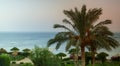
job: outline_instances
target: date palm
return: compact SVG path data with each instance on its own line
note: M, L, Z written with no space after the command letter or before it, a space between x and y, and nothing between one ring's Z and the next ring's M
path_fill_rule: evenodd
M49 46L55 43L56 44L56 49L58 49L61 45L62 44L65 42L67 42L66 49L67 50L72 46L74 46L79 49L81 50L81 56L82 66L85 66L85 48L86 46L90 46L93 50L95 48L93 47L102 48L111 49L111 46L115 47L117 47L113 45L116 44L116 41L112 40L112 38L110 37L112 34L105 25L106 24L110 24L111 22L110 20L106 20L98 23L98 24L95 25L95 24L99 18L99 17L102 13L102 9L100 8L95 8L87 10L85 5L83 5L80 11L76 8L74 9L76 10L64 10L64 14L70 19L64 19L63 22L70 25L73 28L71 29L66 26L57 24L54 25L54 28L63 28L67 30L66 32L59 32L54 38L49 40L48 42L48 46Z
M54 43L57 43L56 48L57 50L63 42L67 41L67 44L66 49L67 49L71 46L73 45L81 49L81 54L82 66L85 66L85 47L88 42L87 43L86 38L89 34L91 28L93 24L99 17L102 13L101 14L102 9L101 8L99 9L96 8L88 10L88 12L86 11L86 7L87 6L83 5L81 11L78 11L77 7L76 9L75 7L75 11L71 10L70 11L66 10L64 10L64 14L71 20L69 21L68 19L64 19L64 22L71 25L73 29L69 29L69 28L63 25L59 25L57 24L53 27L56 28L63 28L69 30L66 32L61 32L57 34L56 34L55 38L52 39L48 41L48 46L49 46Z
M63 23L68 24L72 26L72 29L70 29L67 27L63 25L57 24L54 25L54 28L62 28L66 30L68 30L63 32L58 32L55 36L54 38L49 40L47 45L48 47L52 45L52 44L56 44L56 49L59 49L60 46L66 42L67 43L66 46L65 50L68 51L71 47L72 46L76 47L77 50L79 48L79 46L78 46L80 42L78 38L80 37L78 37L79 35L76 30L77 30L75 26L76 25L74 25L70 22L65 19L64 18ZM75 62L78 62L78 59L76 59L77 61ZM79 51L75 51L77 52ZM77 66L76 64L75 66Z
M95 52L99 49L105 49L109 51L113 49L118 47L119 45L118 41L116 41L116 40L112 38L113 34L108 28L106 25L109 24L111 24L111 20L107 20L103 21L92 27L94 28L91 29L90 36L89 34L88 38L90 41L89 45L92 53L92 59L93 57L92 62L92 66L94 66L95 56Z

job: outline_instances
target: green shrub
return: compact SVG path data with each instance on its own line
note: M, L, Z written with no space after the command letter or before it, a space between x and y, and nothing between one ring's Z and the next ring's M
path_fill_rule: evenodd
M25 63L21 66L34 66L30 63Z
M0 66L10 66L10 59L9 55L5 54L1 54L0 57Z
M24 59L25 57L21 55L13 56L11 55L10 57L12 61L18 61Z
M14 61L12 61L12 64L16 64L16 62Z
M42 48L36 47L35 48L32 52L30 58L31 56L31 59L35 66L60 66L61 61L57 58L59 57L57 57L51 52L46 48Z
M20 64L24 64L24 62L20 62Z

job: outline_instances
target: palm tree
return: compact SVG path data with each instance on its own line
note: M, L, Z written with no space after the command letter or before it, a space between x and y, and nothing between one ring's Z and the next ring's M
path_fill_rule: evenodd
M31 50L27 48L26 48L22 50L24 53L30 53Z
M4 48L0 48L0 54L4 53L8 53L7 52Z
M14 48L9 49L14 52L15 51L16 52L20 50L16 47L12 47Z
M22 55L23 53L23 56L28 57L30 55L31 51L30 49L26 48L21 51L23 51Z
M118 47L119 45L118 41L116 41L116 40L112 38L113 34L108 28L109 27L106 27L107 24L111 24L111 20L106 20L104 21L103 21L99 23L94 26L93 27L90 32L90 36L89 34L88 38L90 41L89 45L92 53L92 59L93 57L92 62L92 66L94 66L95 58L95 53L97 50L102 48L108 50L109 51L113 49Z
M102 64L106 61L106 57L110 55L106 54L108 53L102 52L98 54L97 53L97 57L100 61L101 59Z
M91 62L92 57L91 52L85 52L85 53L86 65L90 64L89 63L90 60Z
M61 60L63 60L63 57L67 56L65 55L67 54L61 52L55 55L58 57L60 57Z
M101 8L97 9L99 8L89 9L88 12L85 5L83 5L81 9L81 11L79 11L76 7L75 10L64 10L64 14L70 19L64 19L63 22L70 25L71 27L72 25L72 29L71 29L64 25L55 24L54 27L55 28L63 28L67 30L66 32L59 32L54 38L49 40L48 42L48 46L52 45L53 44L57 43L56 48L57 50L61 45L61 44L67 41L66 50L68 50L71 46L75 46L77 48L81 50L81 56L82 66L85 66L85 47L87 46L91 46L89 47L93 50L91 51L95 52L97 46L97 48L102 48L111 49L111 47L116 48L114 47L118 46L118 42L116 40L115 42L113 38L111 38L112 34L105 25L106 24L111 24L111 21L110 20L106 20L101 22L97 24L94 23L100 18L98 17L102 14L102 10ZM93 52L93 56L94 54Z
M73 48L69 50L70 58L72 58L74 61L75 66L77 66L79 64L78 60L79 62L79 57L80 57L78 53L79 49Z
M77 35L79 34L75 32L74 31L75 28L76 29L72 23L65 20L63 20L63 23L68 24L72 26L74 28L72 31L71 29L70 29L63 25L56 24L55 23L54 28L63 28L67 30L68 31L62 32L57 33L55 37L54 38L49 40L47 45L48 47L52 45L52 44L56 44L56 49L59 49L60 46L66 42L67 42L66 48L65 48L67 52L71 47L71 46L75 46L78 50L79 46L78 47L79 43L79 40L77 38L79 37ZM77 59L77 61L78 61L78 60Z
M86 40L86 36L88 36L90 31L90 29L95 21L97 20L102 13L101 14L102 9L101 8L99 9L96 8L88 10L88 12L86 12L86 7L87 6L83 5L81 11L78 11L77 7L76 9L75 7L75 11L71 10L70 11L64 10L64 14L69 18L70 18L71 22L67 19L64 19L63 22L68 24L72 26L73 29L72 30L65 26L61 25L56 24L58 25L56 26L55 24L55 28L63 28L68 30L68 32L62 32L61 36L60 33L57 34L55 38L48 41L48 46L50 46L52 44L57 42L56 50L57 49L58 49L61 44L62 43L66 41L67 41L67 45L66 48L71 46L72 45L73 45L81 49L81 54L82 66L85 66L85 47L88 41ZM59 39L58 37L59 35Z
M17 56L18 54L19 49L17 47L13 47L13 48L9 50L13 51L12 55L13 53L13 56Z

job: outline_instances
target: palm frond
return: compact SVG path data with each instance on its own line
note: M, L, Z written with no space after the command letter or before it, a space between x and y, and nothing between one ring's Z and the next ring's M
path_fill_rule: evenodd
M113 36L113 34L109 29L107 26L97 26L99 27L94 27L91 31L93 32L91 33L99 34L103 36L104 35L108 35Z
M63 43L67 41L72 34L73 33L67 32L60 32L56 34L54 38L49 40L47 44L47 47L52 46L50 45L56 44L56 49L58 49Z
M112 48L115 48L119 46L120 46L119 42L114 39L111 37L106 37L105 40L110 44L108 45Z
M71 46L75 46L77 41L78 40L76 40L72 38L71 39L67 41L66 50L67 52L69 50Z
M56 50L59 49L62 43L63 42L57 42L56 49L55 47Z
M69 24L73 29L75 33L79 34L79 31L74 24L72 24L69 20L65 19L64 18L63 23Z
M102 9L101 8L97 9L99 8L95 8L93 9L89 9L87 14L87 18L91 24L94 23L98 18L99 20L99 17L102 13Z
M94 28L104 25L111 24L113 22L110 20L106 20L101 22L99 22L96 26L95 24Z
M108 51L112 50L112 49L109 44L108 41L105 40L105 37L99 37L94 40L97 41L98 44L97 44L100 49L102 48L108 50ZM97 48L97 47L96 46L96 48Z
M47 47L48 47L57 42L58 41L54 39L50 39L47 43Z
M56 25L55 23L54 28L62 28L67 30L71 32L74 32L72 30L67 27L63 25L57 24Z
M81 18L80 14L81 15L79 11L78 13L78 11L75 7L76 12L72 10L68 11L69 10L64 10L64 14L69 18L70 18L70 19L75 26L76 27L76 31L77 29L80 34L80 30L83 31L82 27L84 26L83 23L80 22L82 22L80 16Z

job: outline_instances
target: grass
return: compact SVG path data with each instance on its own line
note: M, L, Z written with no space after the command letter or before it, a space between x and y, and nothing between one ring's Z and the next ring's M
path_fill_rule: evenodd
M10 64L10 66L34 66L30 63L25 63L23 64Z
M120 62L105 62L104 64L100 63L96 63L95 66L120 66ZM89 64L89 65L86 66L93 66Z
M120 66L120 62L107 62L103 64L101 63L96 63L95 66ZM22 66L24 64L12 64L9 66ZM64 66L74 66L74 64L67 64ZM86 66L93 66L89 64L89 65Z

